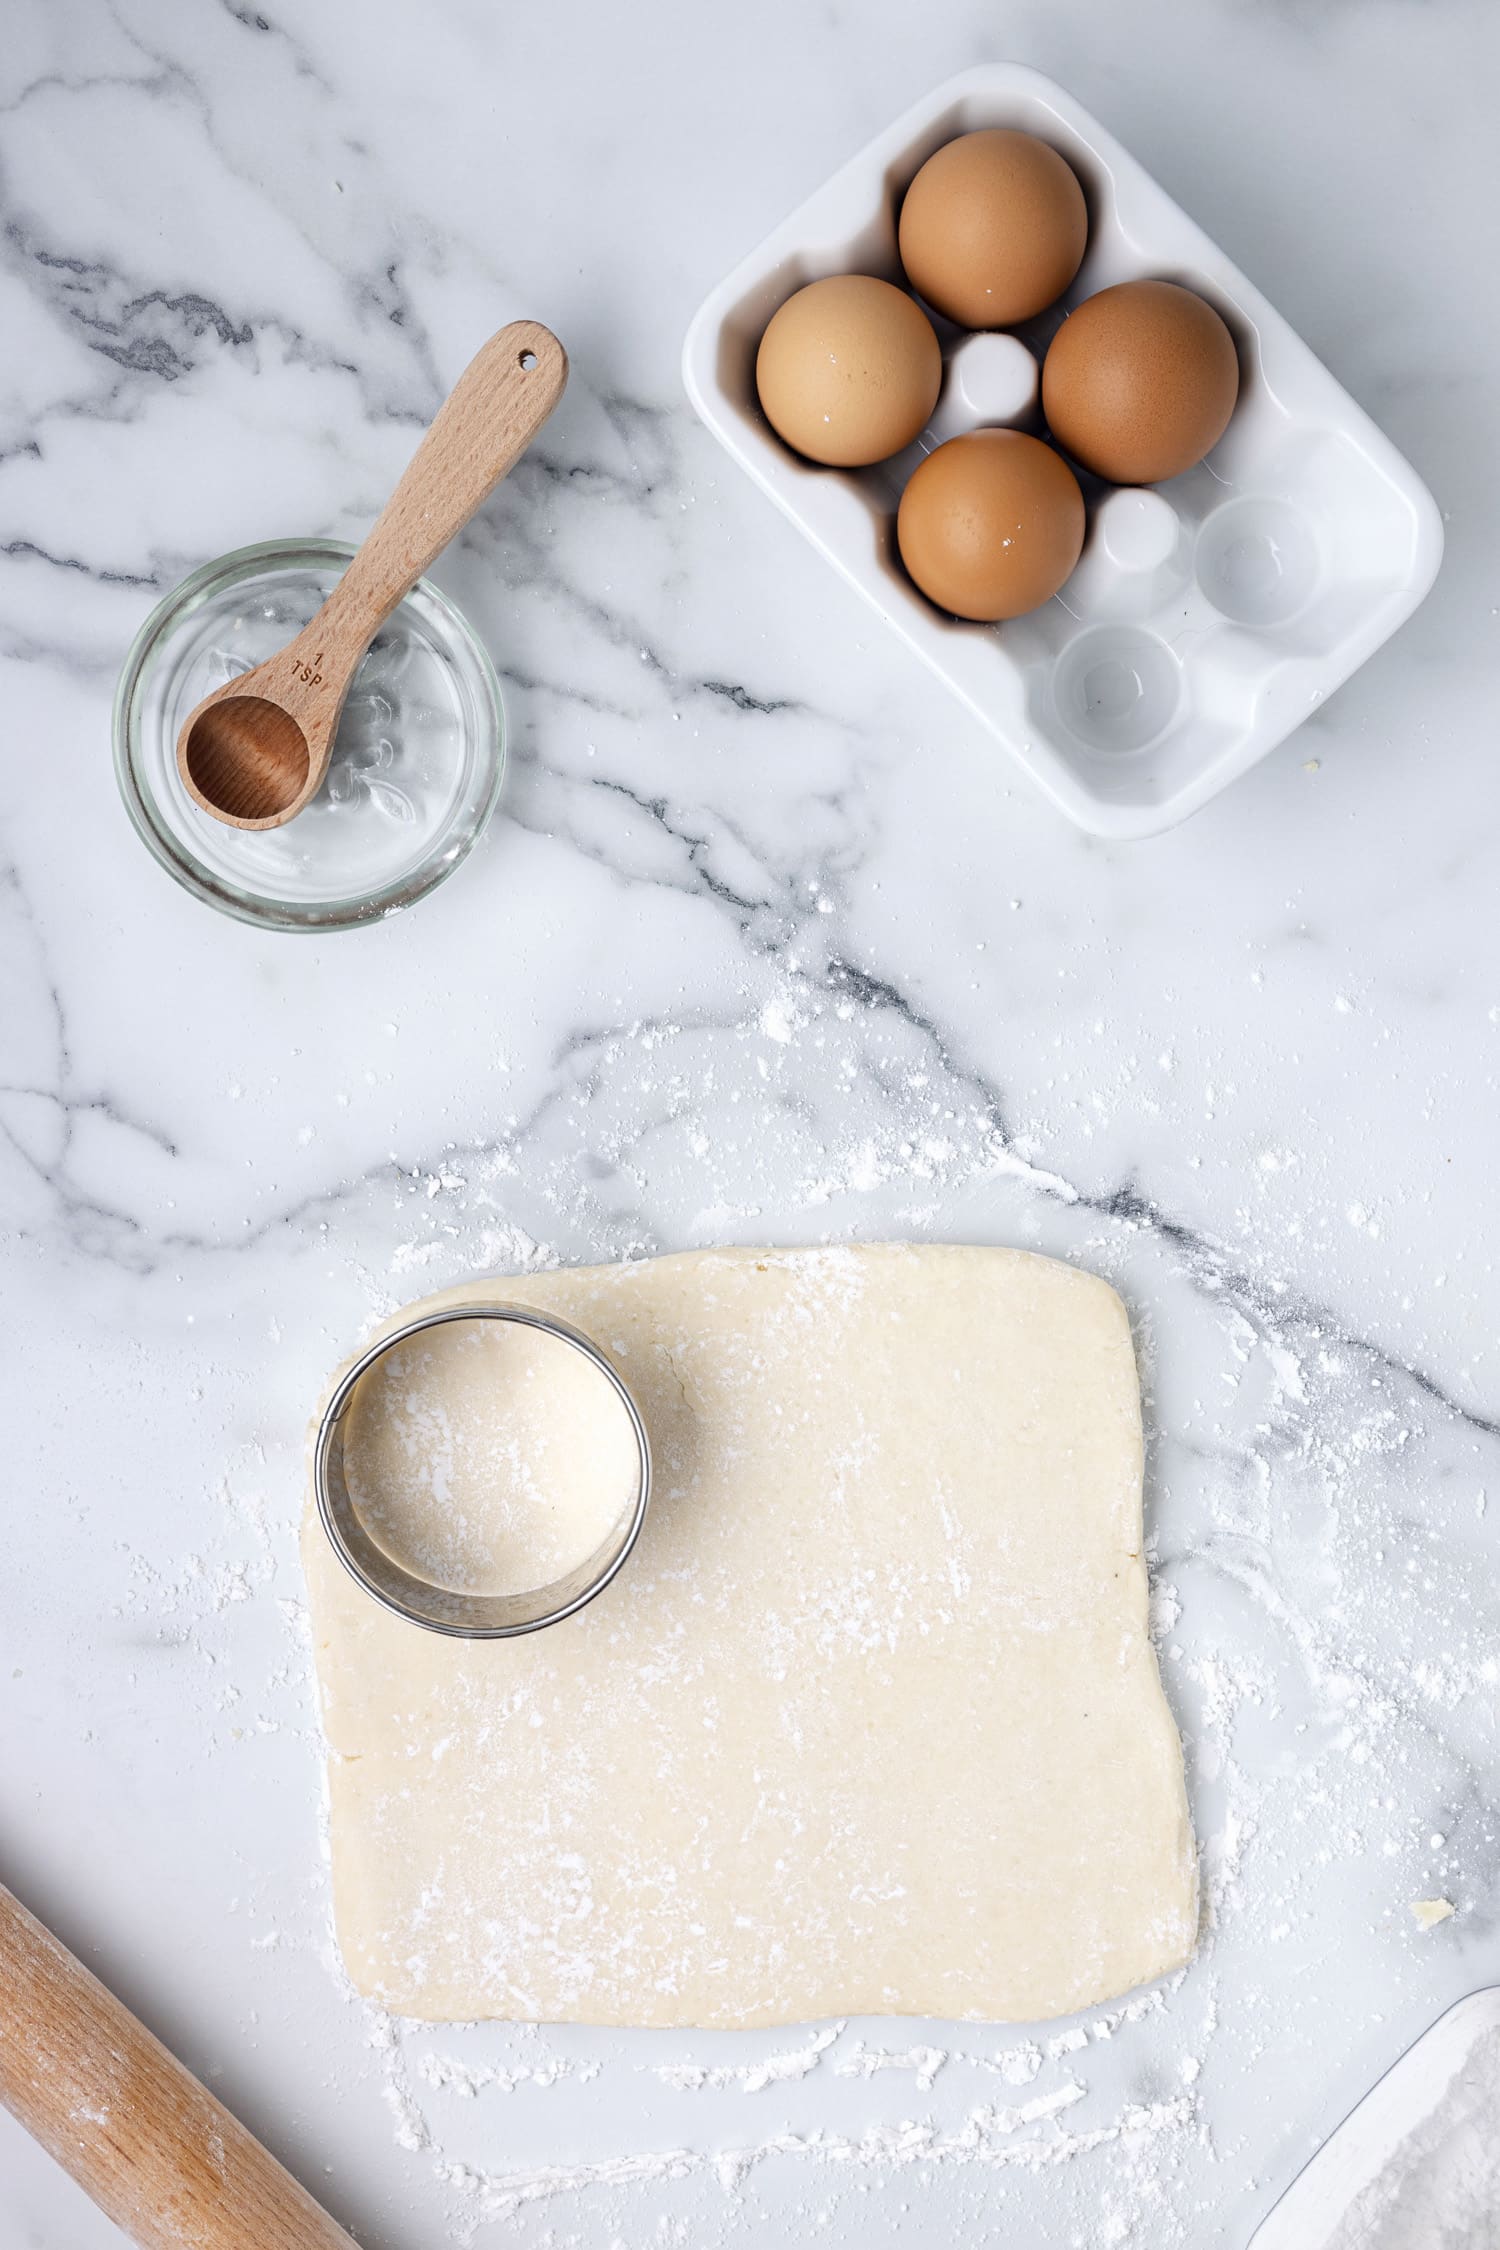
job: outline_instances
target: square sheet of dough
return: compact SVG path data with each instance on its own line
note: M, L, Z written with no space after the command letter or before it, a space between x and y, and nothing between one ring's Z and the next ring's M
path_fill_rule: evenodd
M1019 2021L1046 2018L1107 1999L1184 1963L1196 1934L1196 1872L1178 1740L1147 1635L1139 1392L1126 1315L1099 1279L1025 1252L880 1246L797 1252L715 1251L464 1287L431 1303L497 1296L562 1313L611 1353L640 1402L655 1450L656 1487L640 1546L613 1586L574 1619L518 1641L464 1645L393 1619L345 1576L312 1516L303 1543L328 1744L335 1914L344 1959L357 1988L406 2016L650 2026L758 2026L854 2012Z

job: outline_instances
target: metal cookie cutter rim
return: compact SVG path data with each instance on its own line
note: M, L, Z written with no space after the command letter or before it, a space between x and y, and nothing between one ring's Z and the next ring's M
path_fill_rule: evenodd
M452 1637L481 1640L514 1637L556 1624L585 1606L608 1585L628 1559L644 1522L652 1484L648 1433L634 1398L616 1368L590 1337L560 1318L521 1305L492 1301L448 1308L414 1318L369 1346L339 1380L323 1412L314 1449L314 1487L319 1516L336 1556L363 1590L404 1621ZM579 1351L607 1379L628 1415L637 1450L638 1476L634 1502L597 1549L571 1572L541 1587L512 1594L465 1594L433 1584L405 1570L369 1536L352 1505L344 1475L343 1442L346 1418L359 1383L385 1354L429 1328L475 1319L505 1320L553 1335Z

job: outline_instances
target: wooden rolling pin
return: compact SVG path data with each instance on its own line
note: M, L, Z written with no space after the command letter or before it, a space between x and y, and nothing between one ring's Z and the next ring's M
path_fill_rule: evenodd
M0 1885L0 2100L124 2232L147 2250L355 2250L352 2240L200 2083L7 1891Z

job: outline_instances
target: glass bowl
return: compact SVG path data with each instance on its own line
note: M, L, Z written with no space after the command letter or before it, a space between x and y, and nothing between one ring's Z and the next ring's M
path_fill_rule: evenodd
M383 917L425 895L456 868L482 833L498 796L504 761L504 721L498 681L482 646L458 610L425 579L417 582L373 642L352 683L323 786L305 810L282 829L244 832L213 820L190 799L176 767L176 742L182 723L203 695L269 657L310 620L350 561L353 549L328 540L255 544L204 566L176 587L147 618L126 659L114 702L113 735L117 777L132 823L157 860L191 893L232 916L267 928L318 931L354 927Z

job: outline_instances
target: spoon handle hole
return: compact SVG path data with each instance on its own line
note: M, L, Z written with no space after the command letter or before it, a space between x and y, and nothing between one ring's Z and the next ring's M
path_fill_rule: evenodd
M518 365L521 371L529 373L535 369L538 363L536 354L529 349L521 352L518 359Z

